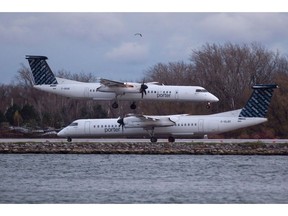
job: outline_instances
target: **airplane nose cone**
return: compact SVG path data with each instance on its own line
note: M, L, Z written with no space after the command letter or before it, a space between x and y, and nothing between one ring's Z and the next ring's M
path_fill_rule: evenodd
M218 102L219 100L215 95L213 101L214 102Z
M65 128L63 129L57 133L57 136L61 137L65 137Z
M219 100L215 95L211 94L210 95L210 102L218 102Z

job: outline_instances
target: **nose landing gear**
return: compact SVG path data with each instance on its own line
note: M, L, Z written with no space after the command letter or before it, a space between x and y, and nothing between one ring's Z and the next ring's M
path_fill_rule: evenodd
M134 101L130 106L131 109L135 110L136 109L136 105Z

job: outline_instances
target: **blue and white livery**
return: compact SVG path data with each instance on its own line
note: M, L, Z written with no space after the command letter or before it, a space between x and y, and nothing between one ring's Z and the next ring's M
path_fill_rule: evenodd
M74 138L86 138L136 137L141 138L149 136L151 142L157 142L157 138L168 138L168 142L174 142L176 137L183 138L190 138L226 132L263 123L267 121L266 117L273 92L277 85L273 84L267 85L257 85L253 86L253 92L250 98L244 107L244 108L236 110L208 115L190 115L186 114L178 115L173 115L157 116L130 114L123 118L103 119L80 119L75 121L68 126L61 130L58 134L59 137L65 137L69 142Z
M113 101L112 108L118 108L118 101L125 100L131 101L131 109L136 109L136 101L143 100L166 101L207 102L207 108L209 108L211 102L217 102L220 100L201 86L180 86L160 85L156 82L142 83L126 82L122 82L105 79L100 79L100 83L92 83L82 82L55 77L46 60L49 59L45 56L35 56L27 55L26 58L28 60L34 80L34 87L40 90L72 98L90 99L104 101Z

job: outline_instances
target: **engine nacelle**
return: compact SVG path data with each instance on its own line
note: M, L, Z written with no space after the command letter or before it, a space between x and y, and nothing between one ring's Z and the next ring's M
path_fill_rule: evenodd
M98 90L96 91L105 92L113 92L117 94L134 93L139 93L141 85L137 85L130 83L124 83L124 86L108 86L102 85L96 89Z

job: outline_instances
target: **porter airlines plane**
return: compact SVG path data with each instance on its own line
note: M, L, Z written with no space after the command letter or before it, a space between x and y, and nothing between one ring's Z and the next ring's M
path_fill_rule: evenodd
M156 82L143 83L123 82L104 79L100 78L100 83L92 83L82 82L55 77L48 64L46 61L48 58L44 56L35 56L27 55L26 58L28 60L34 80L34 87L40 90L72 98L80 98L87 99L113 101L112 108L118 108L118 101L123 100L128 100L132 102L130 108L132 109L136 109L136 101L142 100L167 101L180 101L203 102L207 102L207 108L209 108L211 102L219 102L218 98L202 87L198 86L178 86L160 85Z
M142 138L148 135L151 142L157 142L157 138L168 138L168 142L175 142L175 137L182 138L189 138L195 136L201 136L213 134L217 134L250 126L256 125L267 121L266 116L272 96L274 88L277 88L277 85L273 84L267 85L257 85L253 86L253 92L245 107L241 109L209 115L190 115L186 114L176 115L157 116L130 114L123 118L105 119L80 119L75 121L68 126L61 130L58 134L59 137L65 137L70 143L73 138L89 137L93 138L118 137L135 137Z

